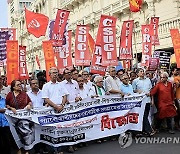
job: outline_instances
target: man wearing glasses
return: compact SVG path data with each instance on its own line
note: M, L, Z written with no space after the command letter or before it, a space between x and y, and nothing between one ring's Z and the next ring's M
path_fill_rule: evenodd
M131 84L130 83L129 76L127 74L123 74L122 76L121 74L121 79L122 83L120 87L120 89L124 94L128 96L133 94L134 92L133 93L133 88Z
M105 85L106 91L110 93L111 94L120 94L121 96L125 96L124 95L121 91L120 89L121 83L120 79L116 77L116 72L115 67L111 66L109 68L109 75L105 80Z
M38 80L34 79L33 78L30 82L30 84L31 90L27 92L27 93L30 98L32 102L33 108L39 108L43 107L44 99L42 99L42 91L39 89Z

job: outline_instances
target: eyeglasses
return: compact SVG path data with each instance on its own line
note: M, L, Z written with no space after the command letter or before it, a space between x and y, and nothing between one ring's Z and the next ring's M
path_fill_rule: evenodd
M82 74L85 75L89 75L87 74Z
M125 79L121 79L124 80L129 80L129 78L123 78Z

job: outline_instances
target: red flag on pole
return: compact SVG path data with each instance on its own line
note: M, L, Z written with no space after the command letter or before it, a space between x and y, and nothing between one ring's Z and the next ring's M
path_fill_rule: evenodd
M52 34L53 46L62 46L63 42L63 40L64 34L68 19L70 11L59 9L57 12L55 21Z
M171 36L174 49L175 56L176 58L177 67L180 68L180 34L178 29L170 29L170 32Z
M148 68L149 64L149 59L151 55L152 51L152 45L151 40L152 32L151 25L142 25L142 60L141 65L143 66L147 66Z
M24 80L24 79L28 79L29 78L27 69L26 60L26 46L19 46L19 79Z
M26 21L26 25L28 32L32 34L36 37L39 38L40 36L44 36L45 35L49 20L49 18L48 17L44 15L39 13L35 13L30 11L25 8L25 15Z
M64 73L63 72L65 68L72 69L73 67L72 61L71 50L71 44L72 32L70 29L69 32L68 30L64 36L65 37L65 41L66 41L64 45L61 46L63 47L58 48L59 50L56 54L57 59L58 63L57 66L60 73Z
M88 34L88 43L89 49L91 54L93 54L95 46L95 42L91 35L92 34Z
M123 24L121 34L120 46L119 51L119 59L122 60L129 60L133 59L132 48L132 38L133 30L134 20L127 20L129 21L124 21Z
M38 65L39 69L41 69L40 63L38 55L36 55L36 61Z
M78 25L76 31L75 48L75 62L76 66L89 66L90 64L91 59L90 52L88 46L88 41L89 27L86 25Z
M160 43L159 42L158 33L159 21L159 17L151 17L151 22L150 23L152 27L152 45L159 45Z
M118 64L117 60L116 43L116 22L117 18L113 17L114 16L101 15L100 23L99 25L101 28L100 34L101 38L102 56L102 65L105 66L109 66L111 65L116 66Z
M99 26L97 35L96 40L96 42L94 48L92 60L92 63L90 67L90 72L96 74L105 75L106 67L104 66L102 66L102 52L101 41L101 37L100 35L101 31L101 27Z
M142 4L142 0L129 0L129 5L131 13L132 12L136 12L140 11Z

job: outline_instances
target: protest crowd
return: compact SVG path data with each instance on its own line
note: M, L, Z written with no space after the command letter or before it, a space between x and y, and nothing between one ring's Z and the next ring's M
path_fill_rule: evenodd
M6 76L2 75L0 78L1 98L0 104L1 106L0 112L1 124L0 131L1 137L0 146L4 149L6 154L11 153L12 148L19 154L24 152L29 154L29 152L22 149L18 149L10 131L9 125L4 115L6 110L11 110L15 115L18 109L23 109L30 110L34 108L51 107L57 112L61 113L63 109L67 104L71 104L73 102L78 102L88 97L95 98L105 95L118 95L122 97L133 95L135 93L145 93L147 97L143 120L143 131L131 131L135 137L147 136L151 136L162 131L167 131L167 133L174 134L174 130L180 130L179 121L179 112L180 86L179 88L180 81L179 70L176 68L172 68L170 75L163 70L158 70L154 72L149 72L143 68L139 68L134 70L123 70L125 69L116 70L117 67L109 66L104 77L98 74L92 74L83 68L80 72L77 68L69 69L64 69L63 74L59 74L57 67L50 67L49 72L50 81L47 82L44 72L39 72L36 76L32 73L28 80L13 80L10 86L7 86L6 81ZM72 153L80 148L80 147L87 146L87 143L80 143L72 146L58 147L58 148L47 146L43 143L39 143L33 147L35 152L36 153L49 153L50 151L53 153L61 153L65 150ZM93 142L100 143L110 140L117 140L117 136L113 136L104 138L93 141ZM26 123L24 124L18 124L23 126L19 130L25 133L26 129ZM26 141L29 142L30 138Z
M23 37L16 40L16 27L12 28L0 28L1 46L0 63L5 75L0 75L0 140L1 154L6 154L15 153L20 154L24 153L27 154L31 153L42 154L50 153L55 154L62 154L65 152L73 153L93 142L93 144L103 144L103 142L119 141L122 134L132 134L133 138L151 137L158 133L165 132L169 134L174 134L175 130L180 132L180 65L179 44L180 37L178 27L173 26L176 24L179 26L179 10L173 22L168 21L167 28L165 31L171 32L169 36L163 35L163 39L171 36L173 46L167 45L171 52L165 50L166 46L162 45L163 48L155 48L160 42L158 36L158 28L160 20L164 21L164 13L162 19L152 14L155 1L149 3L145 3L141 0L118 1L117 6L129 4L129 8L124 10L120 6L120 12L106 14L103 9L99 12L97 21L95 20L97 16L93 10L86 21L84 15L82 22L74 19L69 23L69 16L73 13L73 17L79 16L77 15L73 5L68 5L74 10L68 9L59 9L58 2L51 6L51 1L45 1L39 6L49 7L49 10L41 9L48 13L52 7L54 14L57 9L56 19L51 20L51 16L43 15L37 6L34 10L25 6L20 11L23 15L23 20L22 25L26 24L27 34L18 19L18 24L21 30L17 32ZM143 14L143 9L138 16L138 22L134 20L135 16L126 12L129 10L134 13L141 11L141 6L148 11L148 14ZM170 66L170 57L174 52L177 66ZM119 32L116 24L122 24L121 35L116 37ZM142 40L139 44L135 39L142 34ZM69 29L68 25L72 22L73 29ZM179 7L174 4L172 12ZM142 47L142 52L136 47L137 45ZM144 21L140 24L141 14ZM161 28L162 33L162 27L166 27L162 21ZM79 9L79 4L84 3L76 1ZM119 45L115 44L120 37ZM13 0L8 5L14 5ZM93 22L87 22L92 17ZM99 19L99 26L95 24ZM110 8L113 10L113 3ZM97 27L97 31L92 29ZM40 36L45 36L39 40ZM93 6L97 5L94 1ZM25 4L21 2L22 7ZM32 2L32 6L36 6ZM123 14L126 18L122 18ZM43 52L44 56L40 53Z

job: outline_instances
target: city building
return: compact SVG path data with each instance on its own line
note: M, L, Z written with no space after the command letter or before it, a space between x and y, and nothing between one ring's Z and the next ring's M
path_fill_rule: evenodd
M25 17L24 12L22 9L22 4L26 4L27 8L35 12L42 13L48 16L51 20L55 19L56 15L57 9L66 9L70 10L69 23L70 23L69 28L73 31L72 46L72 51L74 50L75 42L74 40L76 27L77 24L88 24L90 27L90 32L94 39L96 39L99 21L101 14L109 15L117 17L117 25L116 29L117 43L117 50L118 52L120 41L121 29L123 21L131 19L134 20L133 47L133 55L139 55L142 51L142 43L141 24L148 24L152 16L156 16L159 17L159 33L160 45L153 47L153 51L156 50L164 50L173 53L173 47L170 35L169 29L174 28L180 29L180 0L144 0L141 11L136 13L130 12L129 7L129 0L33 0L13 0L9 5L9 25L12 27L17 28L18 39L21 45L27 45L27 55L28 69L33 71L38 68L38 67L35 61L35 55L39 56L42 69L45 69L44 59L43 55L42 46L42 41L48 39L48 31L46 36L37 38L27 33L25 22Z

